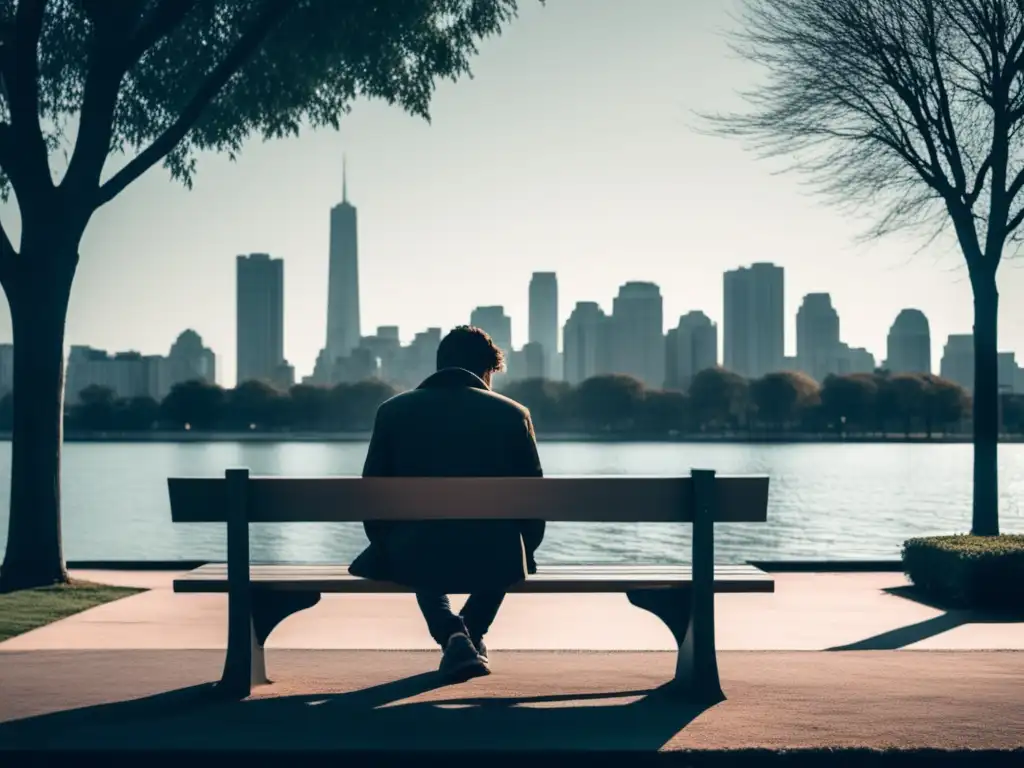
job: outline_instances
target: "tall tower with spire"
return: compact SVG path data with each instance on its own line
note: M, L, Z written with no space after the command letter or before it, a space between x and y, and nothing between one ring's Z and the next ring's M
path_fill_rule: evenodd
M327 360L332 363L339 358L349 356L358 345L361 337L358 266L357 210L349 203L347 192L347 164L343 154L342 183L342 201L330 210L329 266L326 351Z

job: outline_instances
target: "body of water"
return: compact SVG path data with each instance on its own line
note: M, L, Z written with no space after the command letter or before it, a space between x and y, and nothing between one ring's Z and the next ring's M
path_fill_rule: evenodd
M969 531L971 500L971 446L956 444L722 444L541 442L540 451L546 474L614 474L681 475L693 468L712 468L723 474L766 474L771 477L768 524L724 524L716 527L716 559L720 562L793 559L896 559L906 537ZM63 495L65 553L68 559L151 560L196 559L224 560L226 534L222 525L171 524L166 482L169 476L221 476L227 467L248 467L253 474L302 476L359 475L367 443L97 443L69 443L64 446ZM580 524L552 523L537 559L542 563L625 562L688 562L689 526L684 524ZM366 545L360 524L294 524L252 526L252 558L268 562L348 562ZM1024 444L1000 446L1001 515L1004 532L1024 532ZM10 443L0 443L0 540L6 540L10 479Z

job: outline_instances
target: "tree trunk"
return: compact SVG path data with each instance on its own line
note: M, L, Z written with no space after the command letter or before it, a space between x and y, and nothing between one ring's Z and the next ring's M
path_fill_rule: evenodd
M63 557L60 512L60 456L62 437L64 374L64 333L69 294L77 260L77 244L54 247L52 242L43 247L25 246L17 258L17 268L5 287L11 308L14 343L13 397L14 403L9 530L5 555L0 571L0 592L50 585L68 581ZM32 242L23 235L23 244Z
M973 444L974 450L972 534L990 536L999 534L997 454L999 426L998 337L998 293L993 275L990 279L981 279L974 285L974 319L975 372L973 406Z

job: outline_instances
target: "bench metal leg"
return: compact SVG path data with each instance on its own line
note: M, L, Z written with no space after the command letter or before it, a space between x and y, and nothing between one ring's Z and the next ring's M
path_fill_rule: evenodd
M251 597L252 612L248 619L248 643L237 636L243 633L238 631L234 639L229 635L229 643L221 685L225 692L242 697L248 696L253 686L266 684L271 681L267 678L264 645L271 632L289 615L316 605L322 596L317 592L284 592L260 590L253 590Z
M663 621L675 638L678 650L676 672L670 687L686 695L691 695L704 701L720 701L725 699L720 684L714 635L713 602L709 616L694 604L692 587L667 588L631 590L626 593L630 603L653 614Z

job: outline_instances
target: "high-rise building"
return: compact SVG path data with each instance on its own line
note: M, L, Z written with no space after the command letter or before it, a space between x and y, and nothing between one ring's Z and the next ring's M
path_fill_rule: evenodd
M513 350L512 344L511 321L510 317L506 315L502 305L477 307L471 312L470 324L485 331L493 341L505 354L509 359ZM511 371L512 364L508 364L509 371Z
M192 380L200 380L212 384L216 382L216 359L212 350L204 346L201 336L192 329L187 329L180 334L172 344L161 368L157 390L154 395L156 399L161 400L168 395L173 385Z
M891 373L931 373L931 353L929 324L925 315L918 309L903 309L896 318L887 336L887 358L885 366Z
M748 267L744 267L724 273L724 340L723 347L724 367L747 378L755 378L784 369L785 318L784 313L784 268L768 263L756 263Z
M543 368L547 377L552 378L557 365L559 328L558 321L558 294L557 275L552 272L534 272L529 287L529 325L528 342L539 344L543 350Z
M78 345L72 346L67 360L65 399L68 404L73 405L79 403L81 391L88 387L97 386L111 390L117 398L150 397L159 401L166 397L176 384L195 380L216 383L215 354L203 345L201 337L194 330L185 330L173 343L167 356L142 354L135 351L117 352L110 355L104 350Z
M805 296L796 318L797 363L802 371L819 382L823 382L829 373L838 373L840 368L839 359L843 353L840 337L840 323L838 314L832 304L829 293L810 293Z
M1012 394L1019 391L1017 384L1020 373L1020 369L1016 362L1014 352L999 352L997 355L997 373L998 389L1001 394Z
M562 342L563 350L562 370L564 380L571 384L576 385L591 377L611 372L610 326L611 320L596 302L578 302L564 325Z
M401 349L399 357L399 370L398 383L411 387L416 386L436 370L436 362L437 350L441 340L441 328L434 327L416 334L412 342L408 346Z
M874 355L864 348L855 348L841 342L838 357L836 370L830 372L840 375L867 373L872 373L876 368Z
M523 377L528 379L539 378L549 378L547 366L549 362L546 348L538 342L528 342L522 349L523 369Z
M70 405L79 404L81 392L89 387L100 387L111 390L116 398L125 399L140 397L158 397L158 392L161 364L166 359L153 355L143 355L135 351L117 352L112 355L103 350L74 344L70 349L67 364L65 384L65 402Z
M630 375L645 383L648 387L659 388L663 386L665 375L665 348L662 298L657 284L646 282L628 282L620 287L619 293L614 300L611 322L612 363L614 372Z
M974 370L975 366L974 351L974 340L972 334L950 334L947 339L940 362L940 376L959 385L969 392L973 392L974 386Z
M347 199L347 170L343 160L342 201L330 210L330 225L326 357L332 362L348 355L359 346L361 336L358 262L357 210Z
M718 352L718 336L717 325L701 311L692 311L680 317L678 326L667 333L665 342L666 357L665 388L685 390L698 372L717 366Z
M398 376L398 361L401 349L398 326L379 326L375 335L362 337L359 349L366 349L379 363L379 376L386 381L396 381Z
M282 259L273 259L266 253L256 253L237 256L237 326L236 330L237 348L237 383L256 379L270 382L275 379L277 370L283 361L284 320L283 263Z

